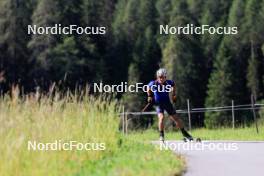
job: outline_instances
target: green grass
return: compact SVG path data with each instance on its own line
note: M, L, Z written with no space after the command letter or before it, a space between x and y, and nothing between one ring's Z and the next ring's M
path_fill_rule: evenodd
M77 175L108 176L159 175L180 175L185 169L185 160L180 156L166 150L159 150L157 146L151 145L150 141L158 139L158 132L154 129L138 132L132 132L124 137L118 130L119 126L119 119L117 115L119 111L118 103L101 97L95 98L82 93L82 101L77 101L79 94L67 94L63 96L61 94L53 92L53 96L42 95L38 93L21 97L17 88L12 91L12 96L6 95L0 98L0 138L1 142L0 149L0 175L31 176L52 175ZM264 140L264 123L260 121L260 133L256 134L255 127L231 129L226 128L210 130L206 129L198 129L191 131L192 135L196 137L200 137L204 140ZM82 143L91 142L105 143L106 150L102 151L80 151L76 150L66 151L28 151L27 146L27 142L33 140L44 143L58 140L67 141L74 140ZM165 139L174 140L182 140L181 132L168 132Z
M228 128L214 129L204 129L206 128L197 129L190 131L193 137L199 137L203 140L234 140L249 141L253 140L260 141L264 141L264 125L261 124L259 127L259 131L258 135L256 132L256 128L253 124L252 127L240 128L232 129ZM134 137L140 138L143 140L158 140L158 133L156 130L150 129L151 130L142 131L141 133L137 132L133 132L129 135L135 136ZM166 140L182 140L183 138L180 131L176 131L174 132L170 131L166 133L165 134Z
M155 176L164 175L181 175L185 168L185 161L181 156L173 154L171 151L162 151L156 148L152 145L150 145L149 141L145 143L136 139L129 135L124 141L123 145L118 152L112 156L103 158L102 160L92 161L87 161L86 166L78 175L90 175L94 176L101 175L110 175L108 176L116 175L133 176L135 175L140 176L151 175Z
M83 94L82 101L77 101L78 96L69 93L65 96L52 92L55 96L52 98L48 96L37 94L19 97L19 90L15 87L12 93L12 97L7 95L0 98L0 138L1 142L0 149L0 175L31 176L48 175L52 176L59 175L116 175L120 176L135 175L179 175L184 169L185 165L183 159L169 151L160 151L150 144L149 140L142 140L132 135L124 136L118 131L119 119L117 115L119 108L116 102L111 101L100 98L96 98ZM72 140L83 143L90 142L104 142L107 150L101 151L80 151L76 150L66 151L29 151L27 148L27 143L34 140L43 143L61 140L66 142Z

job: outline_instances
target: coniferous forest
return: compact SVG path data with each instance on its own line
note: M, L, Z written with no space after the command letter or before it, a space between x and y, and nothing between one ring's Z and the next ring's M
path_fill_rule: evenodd
M264 0L128 0L0 0L0 88L2 94L8 92L14 84L20 85L25 93L35 92L38 87L45 92L55 82L60 88L75 90L77 85L84 85L96 82L102 82L106 84L117 84L126 80L130 84L138 82L147 83L155 78L155 71L162 66L168 70L168 79L173 79L177 86L177 108L186 108L186 100L190 99L191 107L210 107L230 105L232 100L237 104L249 104L251 94L255 96L257 101L261 101L264 97ZM80 26L104 26L106 30L106 35L79 35L75 34L69 35L55 35L51 34L39 35L28 34L28 25L45 26L54 26L56 23L65 26L74 24ZM236 26L239 34L233 35L222 35L206 33L202 35L194 34L184 35L186 34L172 35L160 34L160 25L184 26L190 24L200 26L204 24L212 26ZM193 120L194 125L218 126L228 122L229 112L208 112ZM126 108L131 111L139 111L146 103L146 95L142 93L125 93L117 97L126 103ZM250 121L252 117L245 112L239 112L238 121L245 117Z

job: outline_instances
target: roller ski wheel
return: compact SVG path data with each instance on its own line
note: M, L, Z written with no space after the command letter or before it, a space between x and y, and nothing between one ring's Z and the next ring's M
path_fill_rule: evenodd
M196 142L202 142L201 138L196 138Z
M165 139L163 136L160 136L159 141L163 143L164 143Z
M184 137L183 140L185 142L201 142L201 138L194 138L196 139Z

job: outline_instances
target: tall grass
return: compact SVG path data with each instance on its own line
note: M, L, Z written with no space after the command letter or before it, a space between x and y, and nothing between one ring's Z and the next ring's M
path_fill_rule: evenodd
M143 136L123 135L118 131L119 123L118 112L119 114L119 103L102 96L96 98L87 94L88 91L62 94L54 91L54 85L47 94L42 94L38 92L28 95L21 95L17 86L12 88L10 95L6 94L0 98L0 175L22 176L61 175L92 175L97 176L114 175L118 176L149 175L180 175L183 171L185 167L185 163L183 159L169 151L160 151L150 144L150 139L142 140ZM35 141L43 143L48 143L56 141L60 140L64 142L75 141L82 143L105 143L106 150L93 151L79 150L37 151L28 150L28 141Z
M44 95L37 92L30 95L20 97L18 88L14 87L11 94L1 97L0 102L0 138L1 142L0 149L0 175L72 175L81 169L84 161L91 160L98 160L115 152L118 148L118 142L120 139L120 135L118 131L118 119L117 114L118 107L115 102L106 100L102 97L96 98L83 93L81 97L69 92L63 96L57 92L51 91L49 95ZM56 140L61 140L67 142L72 140L83 143L92 142L105 143L106 151L80 151L76 150L66 151L28 151L28 141L47 142L53 142Z

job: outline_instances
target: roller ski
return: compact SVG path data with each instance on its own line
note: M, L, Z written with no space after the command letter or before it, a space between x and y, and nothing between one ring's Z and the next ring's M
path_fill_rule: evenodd
M183 139L184 142L201 142L201 139L199 138L185 137Z
M160 137L159 140L160 142L164 143L165 141L164 137Z

